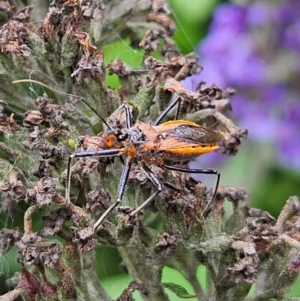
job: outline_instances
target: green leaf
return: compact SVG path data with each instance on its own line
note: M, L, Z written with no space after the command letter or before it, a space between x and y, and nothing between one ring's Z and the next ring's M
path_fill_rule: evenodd
M194 294L194 295L189 294L185 288L180 285L173 283L169 282L165 282L161 284L166 288L170 290L178 296L178 297L186 299L196 298L198 296Z

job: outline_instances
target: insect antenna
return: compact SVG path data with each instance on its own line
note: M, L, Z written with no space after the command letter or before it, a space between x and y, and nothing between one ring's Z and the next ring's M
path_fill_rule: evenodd
M86 101L83 99L85 98L79 97L80 100L95 113L100 119L107 127L108 129L112 131L112 128L111 127L99 113Z
M23 79L19 80L16 80L12 82L13 84L20 83L34 83L44 87L56 93L67 96L72 96L78 98L98 116L102 122L106 125L109 130L112 130L111 126L110 126L100 114L86 101L81 97L77 95L64 92L60 91L45 84L41 82L35 80L29 79Z

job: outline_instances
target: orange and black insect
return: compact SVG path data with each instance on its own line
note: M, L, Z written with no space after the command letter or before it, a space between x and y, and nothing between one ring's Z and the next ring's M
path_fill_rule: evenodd
M119 129L112 128L108 123L103 120L109 130L104 136L96 137L104 147L95 151L83 151L74 153L69 157L67 173L66 201L70 201L70 193L71 165L73 158L88 157L94 156L101 157L112 157L126 155L124 166L118 188L116 201L106 210L94 225L94 232L98 228L111 212L121 203L133 161L137 161L141 163L141 167L156 188L156 191L136 209L129 214L135 215L154 199L162 190L162 186L159 179L146 164L153 163L170 170L186 173L197 174L213 174L217 176L216 184L211 201L207 205L204 209L203 214L208 210L211 203L216 195L220 179L220 172L214 169L192 169L163 164L165 160L174 162L189 161L203 154L216 150L223 137L220 133L186 120L176 120L160 123L172 108L178 105L176 117L179 112L180 103L181 99L175 92L169 105L160 115L155 122L151 124L143 123L138 121L134 123L132 115L128 106L124 105L126 120L126 127Z

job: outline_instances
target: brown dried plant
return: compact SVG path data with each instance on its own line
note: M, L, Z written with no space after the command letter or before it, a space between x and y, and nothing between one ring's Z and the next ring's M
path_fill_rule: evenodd
M208 214L204 217L201 212L212 195L204 183L153 164L150 169L162 182L163 190L145 213L133 217L128 213L149 196L154 188L136 161L132 168L123 204L106 219L96 233L91 229L94 223L115 199L122 163L117 159L91 157L77 159L71 169L71 203L65 200L66 171L68 156L76 149L94 150L103 147L93 133L107 130L90 108L94 108L113 128L124 127L124 110L118 109L124 101L130 106L133 115L139 120L150 123L169 103L172 93L178 94L181 99L180 118L196 122L223 133L224 139L219 151L225 154L237 154L241 141L247 137L247 130L238 128L225 114L231 109L230 100L233 89L223 90L216 85L211 86L201 83L196 92L187 91L180 82L185 77L202 72L195 54L182 55L171 38L176 28L165 0L126 1L65 1L53 0L40 28L30 21L30 15L37 7L21 7L20 1L15 1L13 8L7 1L0 2L0 8L7 19L0 29L2 74L6 74L1 87L0 131L2 212L13 217L21 206L25 210L19 228L3 228L0 232L0 248L2 256L15 246L21 271L6 283L16 283L0 300L16 300L20 295L25 300L113 300L99 283L95 268L95 245L107 245L116 248L132 281L117 300L124 301L133 300L133 292L137 290L144 300L170 300L166 291L171 290L180 297L202 300L281 300L296 279L300 267L298 223L300 205L297 197L290 197L277 220L266 212L249 207L246 202L248 195L244 188L220 187ZM106 64L104 60L106 53L104 48L121 37L133 49L139 49L143 56L139 69L132 69L119 59ZM195 289L190 295L179 283L162 283L162 271L166 265L179 270ZM202 287L196 277L197 267L205 265L209 277L207 288ZM120 83L119 89L109 87L106 80L109 73L117 76ZM33 100L29 88L42 89L34 81L44 84L45 91ZM233 213L226 217L223 205L226 200L232 203ZM253 282L257 285L255 291L248 295ZM86 134L85 145L81 145L81 134ZM36 224L36 214L41 220ZM20 84L11 84L18 79Z

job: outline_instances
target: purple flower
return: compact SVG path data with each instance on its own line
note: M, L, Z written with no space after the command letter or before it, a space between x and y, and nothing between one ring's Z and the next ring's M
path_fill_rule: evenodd
M245 17L247 24L251 26L264 26L272 16L271 17L271 12L268 5L265 3L259 2L255 2L251 5L247 7L247 13Z
M284 36L284 42L287 47L291 47L290 48L295 50L296 51L300 51L300 19L299 21L293 24L289 25L285 31Z
M227 31L233 34L236 33L240 33L244 31L245 25L245 16L248 8L234 4L221 4L216 8L215 13L215 17L212 22L211 27L211 31L214 32L223 31Z
M237 94L233 97L232 102L235 113L240 119L238 125L249 129L249 138L270 143L275 143L279 162L294 168L300 167L300 87L299 83L300 73L300 23L299 19L300 5L300 0L288 0L284 3L275 0L270 2L252 1L247 5L227 4L221 4L215 11L208 35L203 39L198 48L200 63L204 68L203 72L197 76L193 76L183 81L184 86L191 90L195 90L200 81L204 81L209 85L214 83L223 88L231 87L237 89Z

